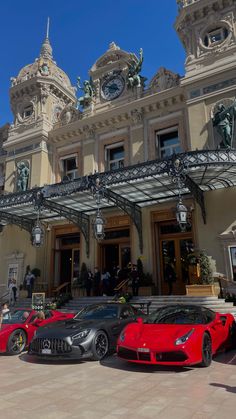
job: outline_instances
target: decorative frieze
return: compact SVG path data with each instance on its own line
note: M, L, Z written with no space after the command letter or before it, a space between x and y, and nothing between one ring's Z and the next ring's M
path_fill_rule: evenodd
M215 91L222 90L231 86L236 85L236 77L230 79L204 87L190 91L189 94L189 98L192 99L215 92Z

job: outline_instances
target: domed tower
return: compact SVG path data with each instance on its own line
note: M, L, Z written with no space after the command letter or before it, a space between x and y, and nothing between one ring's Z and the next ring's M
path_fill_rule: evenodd
M176 0L179 8L177 17L175 27L186 52L187 57L185 62L186 74L186 78L194 80L208 76L210 72L214 73L214 71L220 72L235 68L236 58L236 13L235 2L231 0Z
M33 63L26 66L21 69L17 77L11 77L10 99L11 107L14 117L14 121L10 128L8 139L4 144L4 148L7 152L6 177L5 190L11 192L23 190L53 182L52 165L52 156L48 134L57 120L60 113L65 107L76 103L75 88L72 87L69 79L65 72L58 67L53 59L52 50L49 39L47 26L47 33L46 38L42 45L39 57ZM21 171L25 166L26 170L26 178L23 184L19 179Z

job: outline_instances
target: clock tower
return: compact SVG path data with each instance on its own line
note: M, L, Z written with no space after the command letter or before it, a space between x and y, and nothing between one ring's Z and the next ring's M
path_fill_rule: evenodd
M52 167L53 167L53 152L48 135L57 121L60 113L65 107L76 103L75 90L72 86L68 77L63 70L61 70L53 59L52 48L50 43L47 28L47 35L45 40L42 45L39 57L32 63L22 68L17 76L11 78L10 99L14 120L10 127L8 137L4 144L4 148L7 152L6 165L6 174L5 191L10 192L23 190L54 182ZM20 181L19 176L24 171L25 176L24 183Z
M90 71L90 75L95 89L95 103L96 109L108 108L113 105L115 106L123 104L130 98L134 98L141 97L144 87L142 83L136 85L132 88L129 88L128 79L129 81L129 72L131 68L138 68L139 60L135 54L127 52L123 50L113 42L109 45L109 49L95 62Z

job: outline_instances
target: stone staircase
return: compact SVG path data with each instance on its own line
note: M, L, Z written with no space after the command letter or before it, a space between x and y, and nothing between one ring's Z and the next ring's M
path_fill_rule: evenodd
M225 302L225 299L220 299L216 297L201 297L179 296L146 296L144 297L140 296L138 297L133 297L130 303L137 303L141 301L151 301L150 313L162 306L179 303L192 304L201 305L209 308L215 311L222 313L232 313L236 318L236 306L233 305L233 303ZM62 309L70 311L78 311L82 308L89 304L92 304L100 302L105 302L110 300L114 297L82 297L78 298L71 300L64 305Z
M236 306L233 305L233 303L227 302L226 303L224 299L220 299L216 297L196 297L186 296L145 296L133 297L130 302L131 303L145 302L151 301L150 310L149 308L150 313L162 306L179 303L202 305L220 313L232 313L236 319ZM59 311L73 312L77 312L87 305L92 304L103 302L111 301L114 297L101 296L97 297L81 297L75 298L66 303ZM19 299L13 308L21 307L22 308L27 308L31 307L31 299ZM46 302L50 302L50 298L46 298Z
M230 302L224 302L226 301L215 296L201 297L195 297L183 295L179 296L174 296L170 295L172 296L167 296L133 297L130 303L134 303L140 301L151 301L150 313L162 306L173 304L188 304L201 305L215 311L222 313L232 313L236 319L236 307Z

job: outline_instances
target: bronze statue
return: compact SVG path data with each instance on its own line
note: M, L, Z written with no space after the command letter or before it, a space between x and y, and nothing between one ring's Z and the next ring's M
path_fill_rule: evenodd
M230 106L226 108L224 104L219 104L215 113L212 119L213 125L217 130L221 136L222 140L220 144L220 148L232 148L232 145L234 133L234 121L236 114L236 101L234 101Z
M77 106L77 110L80 106L84 108L85 108L89 106L91 104L92 100L95 95L95 92L93 84L91 78L90 81L86 80L83 83L83 87L81 87L80 82L80 77L78 77L77 80L77 85L78 89L83 90L84 94L85 95L79 98L78 99Z
M20 191L26 191L28 187L29 173L30 172L29 167L27 167L26 163L22 161L18 164L16 164L17 168L18 175L17 178L17 190Z
M132 88L136 86L139 87L143 86L144 88L144 84L147 79L139 74L142 68L143 60L143 51L141 47L140 50L140 57L138 61L138 62L133 61L133 63L129 65L128 73L127 78L127 86L128 88Z

